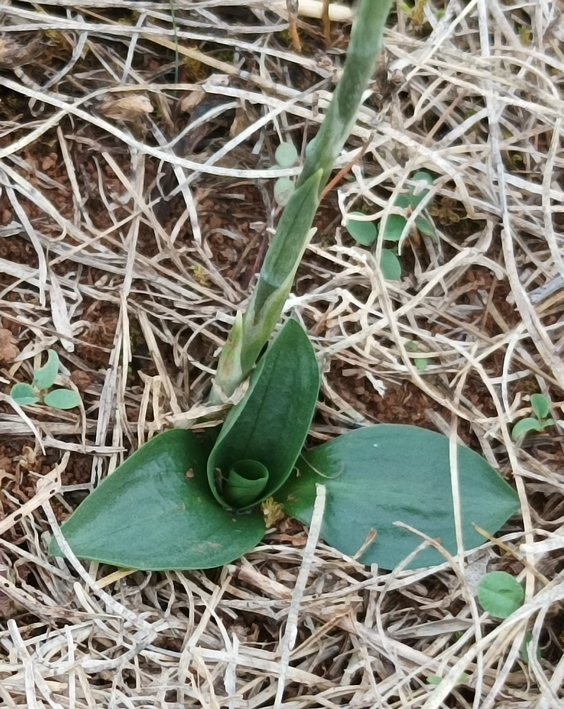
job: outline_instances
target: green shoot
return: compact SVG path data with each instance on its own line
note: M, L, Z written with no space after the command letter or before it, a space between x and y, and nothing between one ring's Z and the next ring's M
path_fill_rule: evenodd
M20 383L14 385L10 393L13 400L21 406L33 405L40 402L50 407L62 410L66 410L81 406L81 396L74 390L62 388L51 390L59 373L60 361L58 355L55 350L49 350L46 364L35 371L32 384Z

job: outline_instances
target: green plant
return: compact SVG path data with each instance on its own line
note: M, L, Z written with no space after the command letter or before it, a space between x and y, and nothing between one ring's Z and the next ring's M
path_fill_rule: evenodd
M335 161L351 129L380 46L391 0L363 0L359 7L344 72L319 133L306 150L303 171L281 217L246 312L237 316L221 355L209 402L229 402L243 381L249 379L246 393L229 411L223 424L201 440L188 430L164 431L145 444L99 485L62 526L63 536L77 557L147 570L209 568L227 563L255 548L278 510L310 524L318 485L326 487L326 504L321 533L324 540L346 554L358 556L364 563L393 568L420 545L420 537L404 525L438 539L453 554L458 548L451 480L451 456L455 455L462 511L462 540L467 549L483 542L474 525L493 533L519 508L516 493L482 457L460 444L453 453L447 437L414 426L380 425L352 431L309 451L303 448L316 408L320 382L319 365L306 332L298 322L288 318L272 342L267 344L279 319L311 233L312 220ZM437 550L425 548L411 565L431 565L443 560ZM52 542L50 553L62 553L57 541Z
M478 599L483 609L491 615L497 618L504 619L508 617L520 607L524 601L524 591L523 587L511 574L501 571L495 571L485 575L481 581L478 588Z
M512 430L512 438L516 441L522 440L529 432L540 432L549 427L555 425L555 421L551 416L551 402L548 397L539 393L531 395L530 400L534 416L522 419L515 424Z
M478 599L483 609L495 618L504 619L510 616L524 604L525 592L523 587L511 574L501 571L496 571L485 574L478 587ZM526 631L520 651L520 658L528 664L530 660L529 647L532 640L532 632ZM537 660L541 659L540 650L537 646L536 653Z
M371 221L361 220L357 217L366 217L361 212L349 212L346 228L355 241L363 246L371 246L379 237L385 242L393 242L397 246L390 248L382 248L380 265L384 276L387 280L401 280L402 273L401 262L397 254L397 247L403 235L409 235L410 230L409 219L411 215L427 197L434 179L429 173L422 171L415 173L411 179L414 184L405 195L399 195L394 202L394 207L402 212L388 215L384 222L378 227ZM413 221L413 228L420 234L426 235L433 239L437 239L437 232L428 213L423 209ZM426 207L430 207L431 203L428 199Z
M32 384L22 383L15 384L12 388L10 393L13 400L20 405L32 405L40 402L50 407L65 410L80 406L81 400L79 394L73 390L64 388L50 389L54 384L59 371L60 360L55 350L48 350L48 358L46 363L34 372Z

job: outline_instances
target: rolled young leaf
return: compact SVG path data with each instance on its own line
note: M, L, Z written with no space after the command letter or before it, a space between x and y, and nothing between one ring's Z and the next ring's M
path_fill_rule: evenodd
M359 559L365 564L377 564L386 569L393 569L409 555L422 541L420 537L395 524L401 522L440 541L451 554L457 551L448 438L432 431L407 425L381 424L360 429L339 437L308 452L298 462L298 474L292 476L275 497L283 504L286 513L308 524L313 510L316 483L324 484L328 492L321 535L327 543L353 557L376 534ZM457 452L464 549L470 549L484 543L484 539L475 529L474 524L493 534L519 509L518 496L496 471L476 452L459 444ZM435 549L427 549L418 555L412 567L430 566L443 562L444 558Z
M197 438L188 430L173 430L161 433L144 445L98 486L62 526L62 534L78 558L111 564L115 566L145 570L178 570L214 568L233 561L254 548L266 532L262 514L232 515L217 503L209 490L205 459ZM49 550L52 555L62 555L54 540Z
M256 500L260 498L268 483L269 474L267 468L262 464L256 461L249 460L235 462L228 472L225 484L224 496L227 502L231 504L234 508L239 508L254 504Z
M208 479L213 494L219 502L227 508L246 509L271 496L288 478L304 444L314 414L320 383L319 369L313 348L301 325L296 320L288 320L261 359L252 375L249 388L244 398L229 413L208 459ZM262 491L252 500L242 503L232 499L227 489L228 474L239 461L254 461L268 470L268 481Z

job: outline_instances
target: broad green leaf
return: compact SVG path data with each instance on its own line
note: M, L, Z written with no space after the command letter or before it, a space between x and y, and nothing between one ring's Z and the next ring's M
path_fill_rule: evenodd
M348 218L346 228L348 232L356 242L364 246L369 246L376 240L377 234L377 229L372 221L362 221L354 219L355 216L366 216L359 212L353 212L348 215Z
M306 453L298 462L298 475L293 475L275 497L282 503L287 514L309 525L315 498L315 485L320 482L326 486L327 498L321 535L327 543L348 555L356 555L374 531L377 536L360 558L366 564L378 563L384 569L393 569L421 543L421 538L394 524L399 521L440 541L452 554L457 552L454 520L448 438L426 429L402 425L384 424L363 428L341 436ZM518 496L496 471L475 452L459 444L457 449L464 546L467 550L484 543L484 538L474 529L474 523L494 535L519 507ZM444 559L436 550L428 549L418 555L412 567L420 567L441 563Z
M231 409L208 460L208 478L212 492L218 501L227 507L235 506L239 509L250 507L271 496L288 478L301 451L310 427L316 404L320 381L319 369L312 346L304 330L297 321L290 319L284 325L278 335L266 351L252 375L249 389L241 402ZM253 501L241 504L228 499L226 484L229 471L234 468L238 469L241 461L255 461L268 470L268 482Z
M380 229L380 235L383 240L396 242L400 240L407 224L407 220L404 216L396 214L390 214L387 219L383 229Z
M81 406L81 398L79 394L73 390L65 389L56 389L51 391L44 397L43 402L48 406L62 410L66 410Z
M37 389L42 390L49 389L54 383L59 370L59 358L57 352L53 350L48 350L48 359L45 365L44 365L36 371L34 375L33 384Z
M292 180L287 177L281 177L276 180L274 186L274 199L279 206L286 206L295 190L295 186Z
M171 430L160 434L144 445L98 486L62 526L62 531L73 552L80 558L127 568L147 570L177 570L213 568L233 561L251 550L260 542L265 531L264 521L261 514L233 515L217 504L210 491L207 479L205 458L195 436L187 430ZM62 555L54 540L50 548L50 554Z
M522 439L527 434L531 432L539 432L543 430L542 424L535 417L528 417L521 420L514 425L512 431L512 438L516 441Z
M275 162L282 168L289 168L294 166L298 160L298 152L293 143L287 142L283 142L277 147L275 154Z
M382 249L380 265L383 275L386 280L398 281L401 280L402 274L402 270L401 263L397 255L392 251L388 249Z
M525 595L523 587L513 576L506 572L500 571L497 571L486 574L480 583L478 589L478 599L483 609L491 615L497 618L504 619L510 616L514 612L523 604Z
M415 225L418 231L422 234L428 236L432 239L436 241L438 239L437 232L434 226L431 221L424 217L417 217L415 220Z
M14 401L20 405L32 405L40 401L36 388L26 383L17 383L11 389L10 394Z
M531 395L530 399L532 408L537 418L541 419L545 419L550 415L551 411L551 403L550 399L546 396L537 392L536 394Z

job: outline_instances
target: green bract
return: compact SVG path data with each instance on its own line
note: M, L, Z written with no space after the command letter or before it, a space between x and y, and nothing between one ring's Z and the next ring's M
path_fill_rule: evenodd
M319 133L306 149L304 168L282 216L246 311L237 315L221 354L210 400L212 404L227 401L248 378L248 387L241 401L231 408L212 445L181 429L160 433L136 452L98 486L62 527L64 538L77 557L120 566L151 570L208 568L223 565L254 549L266 531L262 508L282 505L286 513L308 524L313 513L317 484L326 486L326 504L321 533L324 540L343 553L393 569L421 545L420 533L438 540L451 554L482 543L475 524L493 535L518 508L517 494L482 457L460 444L452 450L447 437L420 428L394 425L369 426L336 438L310 451L303 450L315 411L321 378L314 350L301 324L289 318L268 345L289 296L299 264L313 231L311 227L324 186L354 124L361 98L372 74L391 0L363 0L359 6L343 75ZM414 175L411 190L396 207L414 210L429 192L430 175ZM395 252L383 248L380 265L386 279L401 279L401 266ZM424 549L411 565L430 565L443 560L435 549ZM395 241L408 222L401 216L387 220L397 231L380 234L384 240ZM460 513L463 539L457 539L454 519ZM276 155L280 164L290 161L284 150ZM59 545L53 540L49 551L61 555ZM455 488L461 509L454 513ZM61 401L58 390L47 395Z

